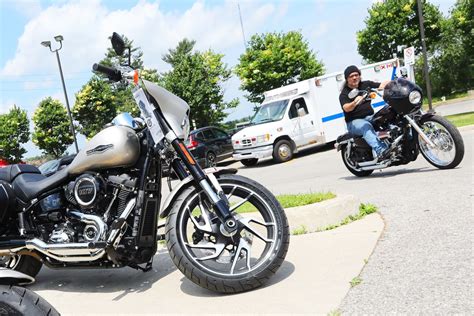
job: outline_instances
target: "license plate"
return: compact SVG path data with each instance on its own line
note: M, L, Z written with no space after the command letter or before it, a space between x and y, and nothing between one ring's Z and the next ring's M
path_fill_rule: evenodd
M151 105L146 97L145 92L141 88L134 91L133 94L135 100L138 106L155 143L158 144L164 137L163 131L161 129L157 119L153 112L156 109Z

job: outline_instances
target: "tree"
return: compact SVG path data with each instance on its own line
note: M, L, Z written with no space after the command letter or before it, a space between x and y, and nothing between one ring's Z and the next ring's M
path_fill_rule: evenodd
M394 53L397 53L397 45L414 46L416 54L420 53L422 49L419 26L418 8L416 0L385 0L387 1L374 3L368 11L369 16L365 21L367 27L357 33L358 51L364 58L368 62L376 62L392 58ZM436 44L440 41L443 18L438 8L425 0L422 0L426 43L428 51L432 51L436 48Z
M239 63L236 67L235 71L241 81L241 89L250 93L245 97L251 102L261 103L264 99L263 92L285 85L324 74L324 66L322 62L317 60L315 55L309 48L307 43L300 32L291 31L287 33L270 33L253 35L244 54L240 56Z
M21 145L29 141L29 121L27 116L27 112L14 105L12 109L8 113L0 115L0 148L2 151L2 157L10 163L17 163L21 161L23 154L27 152Z
M94 76L76 95L76 101L72 111L73 116L75 120L79 121L80 125L77 130L88 138L92 137L97 133L116 116L117 110L117 106L116 102L119 98L115 94L109 84L96 76Z
M223 55L214 53L210 50L203 52L192 52L195 42L185 39L177 45L176 49L170 49L168 54L163 56L163 60L171 65L173 69L163 75L163 82L166 89L179 96L189 104L191 108L190 119L198 127L219 124L227 115L224 110L238 106L238 100L234 99L229 102L224 102L224 92L222 85L231 77L231 72L222 61Z
M60 157L74 140L70 127L69 119L65 108L60 101L48 97L40 102L33 116L34 132L32 136L32 140L45 154L50 155L56 158Z
M456 91L466 91L474 87L474 44L473 40L474 36L474 24L473 20L474 12L474 2L471 0L458 0L451 12L451 16L443 24L442 41L440 41L438 49L430 61L431 66L430 75L434 95L439 96L448 95Z

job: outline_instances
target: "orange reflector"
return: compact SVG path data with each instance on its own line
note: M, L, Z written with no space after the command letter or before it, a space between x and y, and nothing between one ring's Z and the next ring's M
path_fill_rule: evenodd
M190 164L195 165L195 163L196 163L194 159L187 149L184 145L185 144L179 143L179 145L186 158Z
M370 97L371 99L375 99L377 95L375 92L371 92L373 93L370 93Z
M135 70L134 75L134 76L133 80L135 85L136 85L138 84L139 76L138 70Z

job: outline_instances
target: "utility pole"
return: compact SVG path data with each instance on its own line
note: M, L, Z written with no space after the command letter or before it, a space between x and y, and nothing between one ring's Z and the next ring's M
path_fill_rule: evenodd
M428 66L428 60L425 40L424 27L424 21L422 5L422 0L417 0L420 29L421 38L422 46L422 52L424 60L424 67L423 71L425 78L427 94L429 106L429 112L433 112L432 105L431 85L430 80Z
M63 89L66 103L67 111L69 117L70 123L70 128L74 138L75 148L77 154L79 152L76 135L74 127L73 120L71 112L66 89L65 84L62 68L58 51L62 48L62 43L63 39L64 39L62 35L58 35L54 37L55 40L60 43L60 47L55 50L52 50L50 41L45 41L41 42L41 46L42 45L49 48L52 53L53 51L56 55L60 73L62 84Z

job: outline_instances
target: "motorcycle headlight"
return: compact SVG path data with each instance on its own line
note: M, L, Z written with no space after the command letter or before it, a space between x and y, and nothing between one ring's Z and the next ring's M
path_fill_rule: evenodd
M409 100L411 104L419 104L421 100L421 94L420 92L415 90L415 91L410 92L409 96Z

